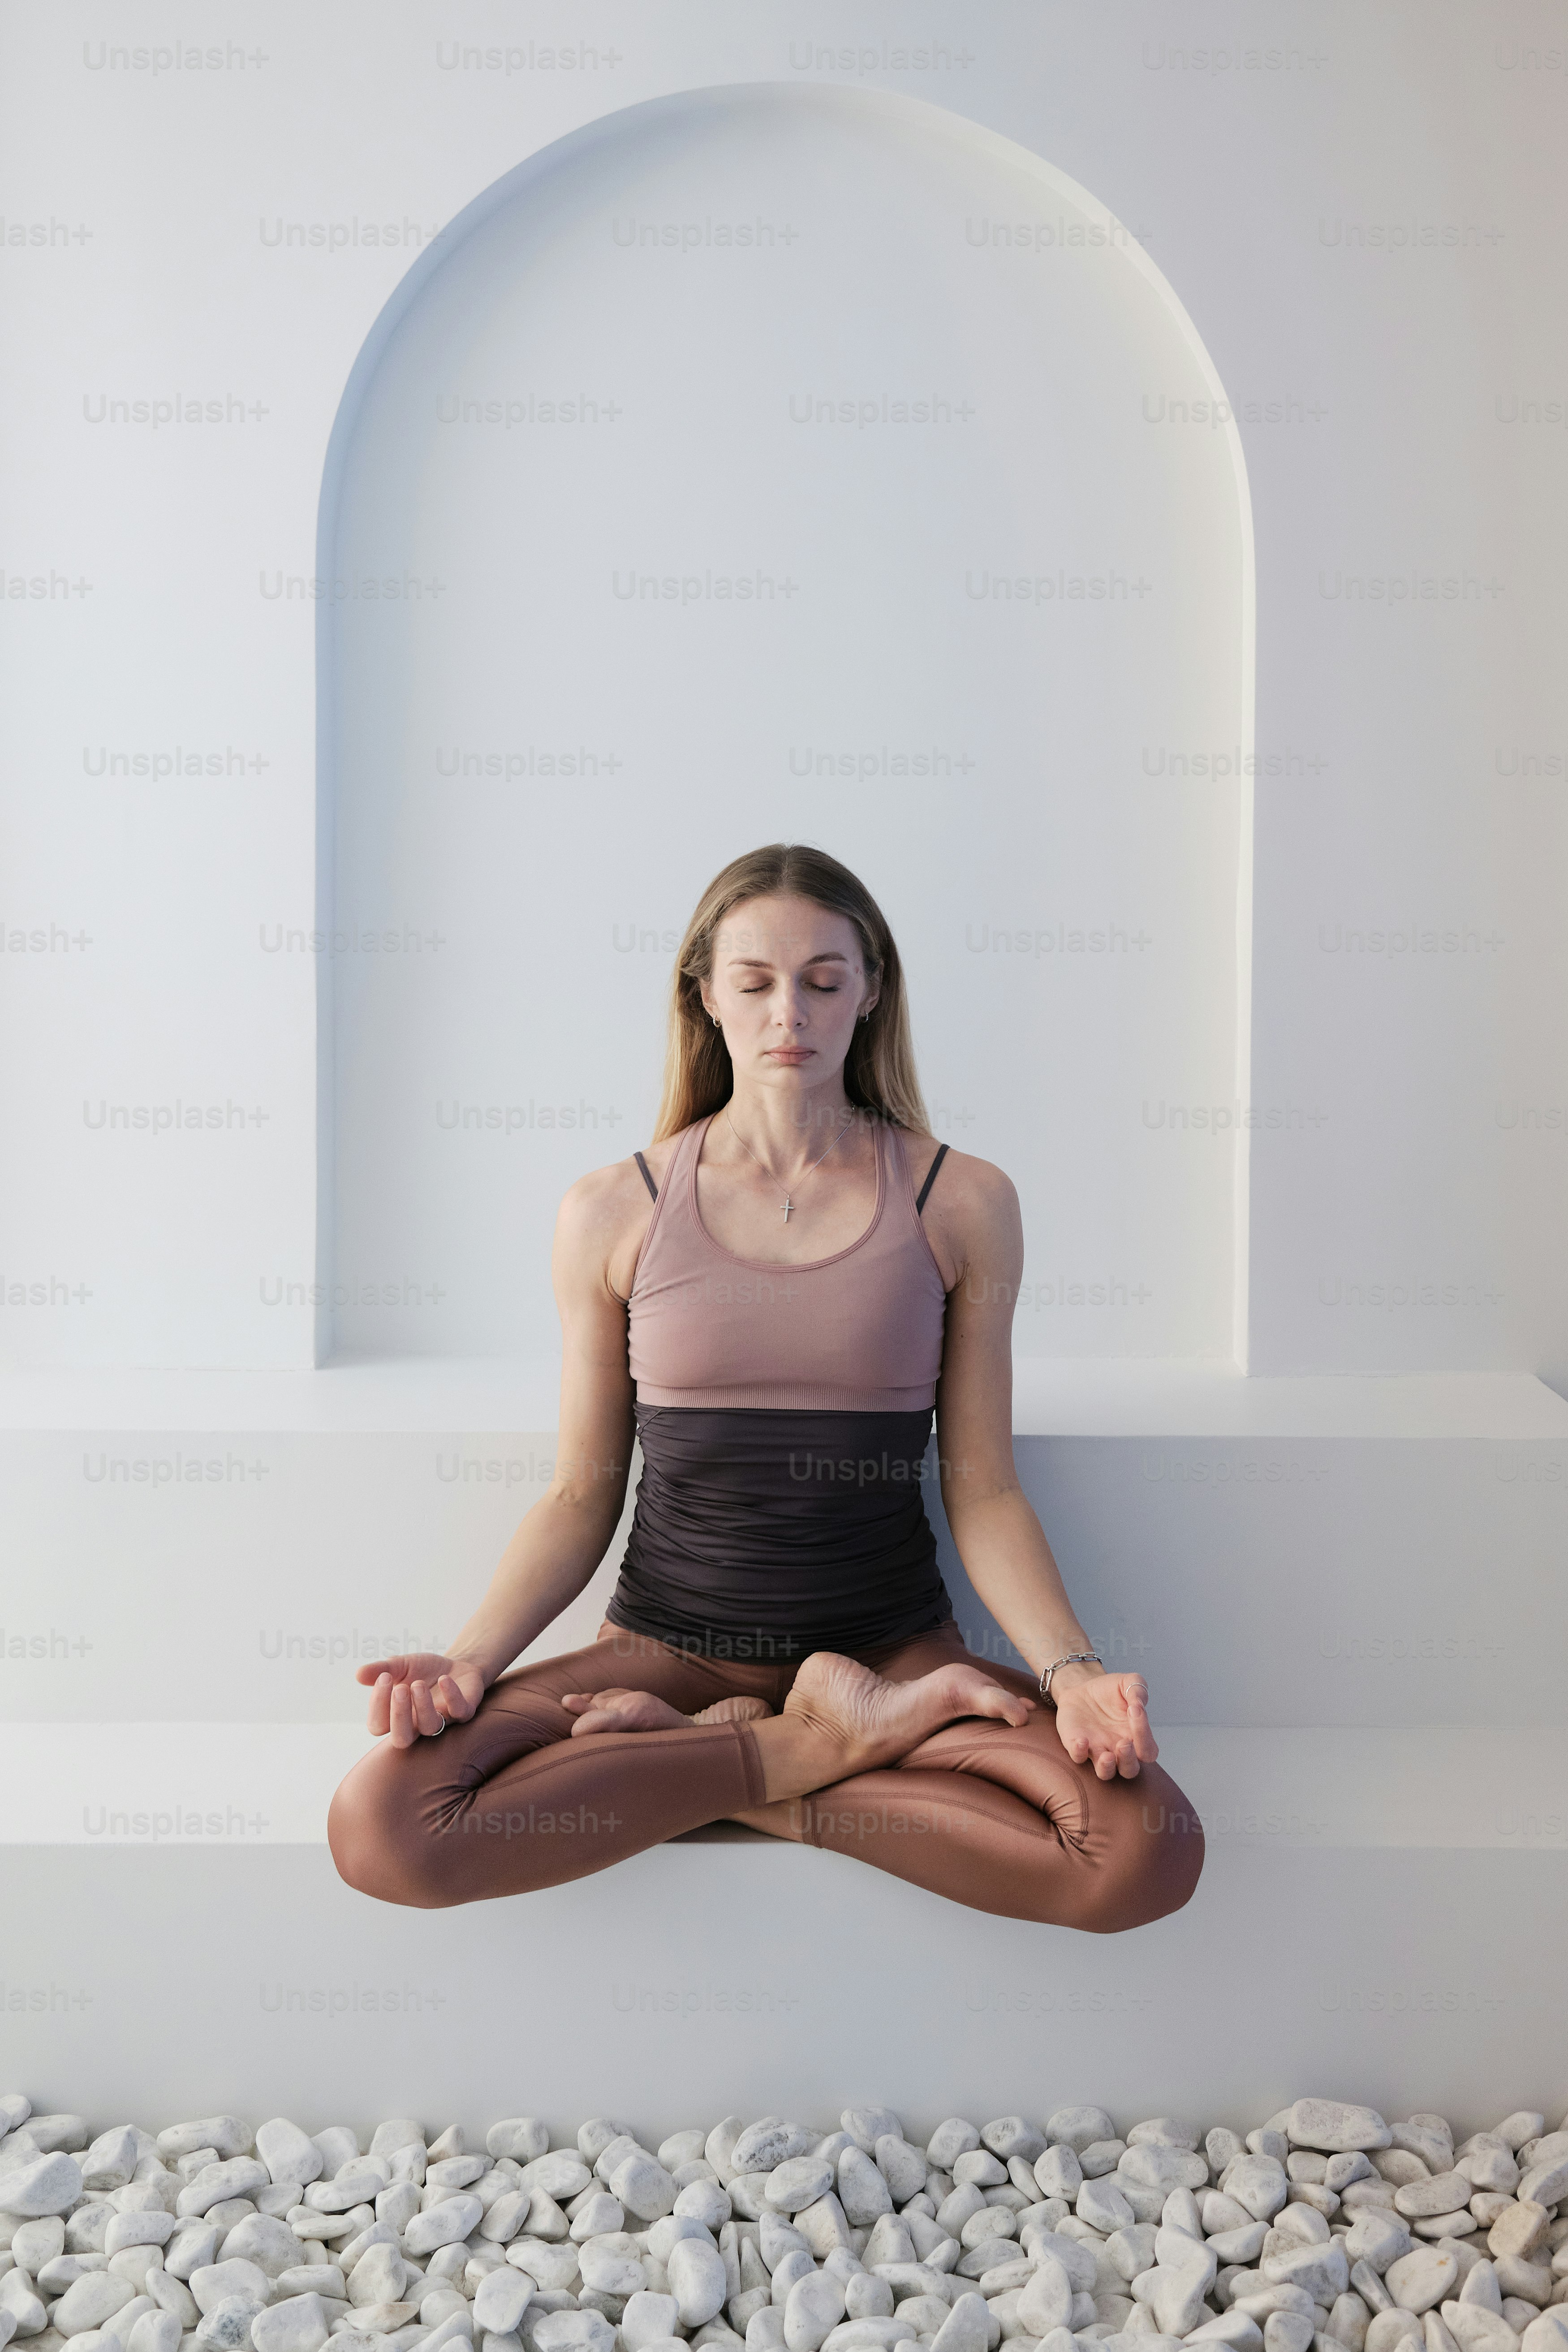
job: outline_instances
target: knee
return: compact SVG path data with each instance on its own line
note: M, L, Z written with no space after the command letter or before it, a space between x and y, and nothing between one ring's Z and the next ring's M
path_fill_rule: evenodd
M1173 1781L1156 1767L1144 1767L1136 1780L1110 1784L1093 1810L1103 1816L1104 1837L1098 1867L1086 1875L1084 1915L1074 1923L1091 1933L1116 1933L1152 1923L1182 1908L1194 1893L1205 1862L1205 1837L1197 1812Z
M410 1804L399 1802L395 1780L374 1768L382 1761L379 1750L350 1773L332 1797L327 1819L327 1841L338 1874L352 1889L382 1901L417 1907L438 1907L449 1901L421 1865L426 1843Z

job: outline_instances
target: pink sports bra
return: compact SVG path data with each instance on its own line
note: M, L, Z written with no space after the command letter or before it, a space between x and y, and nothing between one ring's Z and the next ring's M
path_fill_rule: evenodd
M941 1147L916 1200L899 1130L876 1119L877 1192L870 1223L857 1241L828 1257L790 1266L740 1257L714 1242L700 1220L696 1181L699 1157L710 1116L680 1133L638 1255L628 1303L629 1358L639 1405L875 1412L931 1410L942 1363L946 1292L919 1213L948 1147Z

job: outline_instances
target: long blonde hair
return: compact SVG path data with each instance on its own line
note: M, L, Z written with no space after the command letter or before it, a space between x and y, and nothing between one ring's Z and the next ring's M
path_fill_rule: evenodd
M901 964L889 926L859 877L826 853L808 845L775 842L736 858L710 881L693 914L678 954L672 985L663 1093L652 1140L662 1140L721 1108L734 1091L729 1048L701 1003L701 985L711 974L716 935L725 917L741 902L765 896L796 895L850 920L858 937L868 977L878 983L878 998L868 1018L857 1024L844 1066L844 1084L849 1101L921 1136L930 1131L915 1066Z

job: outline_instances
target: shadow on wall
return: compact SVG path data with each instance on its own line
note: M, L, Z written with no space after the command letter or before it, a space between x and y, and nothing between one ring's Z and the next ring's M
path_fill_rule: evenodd
M320 519L319 600L321 835L321 1213L318 1354L551 1355L548 1236L565 1185L648 1138L674 947L701 886L741 849L780 836L818 841L861 872L889 914L910 969L921 1068L937 1133L1004 1165L1020 1187L1032 1261L1054 1269L1018 1315L1022 1354L1229 1355L1244 1308L1245 1140L1189 1126L1187 1109L1245 1094L1250 888L1251 529L1241 448L1207 353L1136 236L1054 168L984 129L920 100L795 84L683 92L599 120L521 164L460 213L398 288L356 362L331 439Z

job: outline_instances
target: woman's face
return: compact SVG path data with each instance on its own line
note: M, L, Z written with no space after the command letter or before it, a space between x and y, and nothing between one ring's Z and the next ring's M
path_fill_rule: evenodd
M705 1009L718 1015L739 1083L744 1078L814 1087L833 1079L843 1066L858 1018L876 1002L877 988L867 973L858 933L848 919L797 896L778 894L739 902L723 919L715 936L712 968L702 992Z

